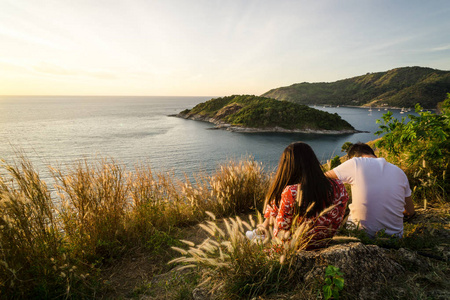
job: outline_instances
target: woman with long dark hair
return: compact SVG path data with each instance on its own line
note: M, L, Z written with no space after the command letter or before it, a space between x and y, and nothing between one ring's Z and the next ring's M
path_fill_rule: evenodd
M306 234L309 236L308 249L323 247L334 235L336 231L342 223L348 198L348 194L342 182L338 180L328 179L324 174L320 163L311 147L303 142L295 142L286 147L281 156L277 171L266 196L264 217L266 218L262 226L268 230L272 218L274 227L273 232L274 236L278 236L281 231L290 231L294 219L301 223L306 221L312 229Z

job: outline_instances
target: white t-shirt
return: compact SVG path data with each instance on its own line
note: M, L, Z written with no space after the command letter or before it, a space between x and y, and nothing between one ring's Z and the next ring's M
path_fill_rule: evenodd
M345 183L351 184L352 198L352 202L349 206L350 210L349 220L365 229L369 235L374 236L376 232L385 229L386 234L402 236L403 232L403 212L405 208L405 197L411 196L411 191L407 177L401 169L381 158L354 157L333 169L338 178Z

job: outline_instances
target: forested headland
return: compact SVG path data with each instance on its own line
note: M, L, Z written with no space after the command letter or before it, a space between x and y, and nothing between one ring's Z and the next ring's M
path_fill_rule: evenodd
M331 105L366 106L381 107L385 106L402 108L405 107L413 108L415 104L419 104L423 107L429 109L435 109L437 104L445 99L447 93L450 89L450 71L444 71L435 69L420 67L405 67L393 69L385 72L368 73L364 75L332 82L310 83L306 82L293 84L289 86L283 87L275 88L261 95L280 100L284 100L307 105Z

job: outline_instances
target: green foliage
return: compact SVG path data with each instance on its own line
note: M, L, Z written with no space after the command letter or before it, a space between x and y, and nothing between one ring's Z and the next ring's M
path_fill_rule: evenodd
M447 97L444 101L439 103L439 110L440 110L442 114L447 115L447 116L450 115L450 93L447 93Z
M330 170L340 165L341 164L340 157L337 155L331 160L330 165Z
M256 128L281 127L287 129L324 129L329 130L354 129L351 125L336 114L332 114L312 108L307 106L285 101L279 101L274 99L249 95L235 95L226 97L213 99L197 105L187 113L183 110L182 114L187 115L198 115L217 118L229 124L233 125Z
M332 265L328 265L325 271L325 284L322 288L323 293L324 297L325 300L332 298L337 299L339 299L339 292L343 290L344 286L344 282L343 273L336 267Z
M341 152L349 153L348 152L348 151L353 144L354 143L349 142L345 142L342 146L341 148Z
M170 247L175 246L181 246L181 242L170 234L170 231L169 233L155 229L152 235L149 236L147 241L146 242L146 248L151 251L152 255L158 255L162 254L167 251Z
M384 133L384 135L376 144L379 150L385 153L390 160L399 165L403 165L406 169L416 193L426 198L427 193L444 199L447 197L446 192L450 186L450 182L448 176L450 160L450 115L447 109L443 115L438 115L430 112L422 111L421 105L416 105L416 111L420 116L408 115L409 123L404 116L401 121L394 118L390 112L383 115L382 120L376 121L380 124L380 130L376 134L380 135ZM450 101L450 93L446 101Z
M450 90L450 72L437 70L429 68L414 67L396 68L386 72L373 73L329 83L300 83L271 90L262 96L304 104L357 105L371 104L373 106L378 106L413 107L415 103L420 103L421 106L428 108L436 108L437 103L443 100L448 90Z
M416 216L410 220L405 220L404 227L403 237L399 238L394 235L387 235L384 230L377 232L374 237L370 237L367 232L358 226L346 224L347 225L339 229L339 236L355 237L361 242L367 245L376 245L380 247L391 249L398 249L403 248L413 250L422 255L432 257L444 261L446 260L446 255L449 231L448 222L450 216L447 209L429 209L425 211L418 212Z

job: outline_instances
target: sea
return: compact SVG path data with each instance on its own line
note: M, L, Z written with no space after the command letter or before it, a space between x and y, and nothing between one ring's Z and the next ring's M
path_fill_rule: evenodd
M374 108L370 111L366 108L317 106L315 108L340 115L357 129L366 132L339 135L290 133L253 133L231 132L224 130L213 130L214 125L205 122L182 119L170 116L214 97L165 97L87 96L0 96L0 159L9 164L14 163L22 154L31 162L44 180L50 178L49 166L61 168L69 167L82 160L90 162L98 162L104 159L113 160L131 171L138 165L149 165L154 172L169 172L178 177L191 176L199 172L213 173L220 165L231 160L238 160L250 157L259 162L269 171L275 170L280 156L284 148L292 142L301 141L308 143L314 150L322 164L336 155L342 156L341 147L346 142L368 142L379 137L374 133L380 129L376 122L388 110ZM406 117L407 113L403 113L398 109L389 109L396 118Z

